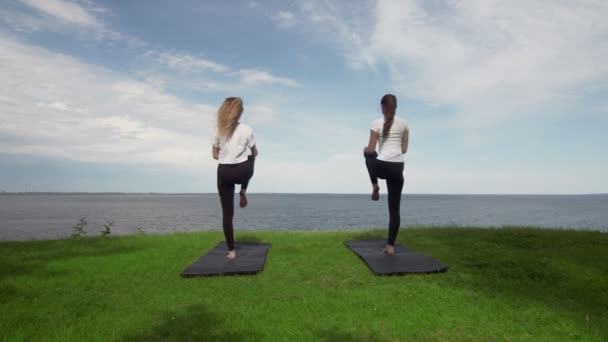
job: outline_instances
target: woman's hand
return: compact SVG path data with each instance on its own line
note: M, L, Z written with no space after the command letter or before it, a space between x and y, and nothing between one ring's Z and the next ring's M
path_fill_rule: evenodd
M212 148L212 155L213 159L218 160L219 160L219 148L214 146Z

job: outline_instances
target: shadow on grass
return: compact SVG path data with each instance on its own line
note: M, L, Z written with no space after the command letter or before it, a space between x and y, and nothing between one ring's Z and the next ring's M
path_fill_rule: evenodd
M122 241L118 241L111 238L84 238L84 239L48 241L17 243L4 244L0 250L0 280L11 277L23 275L30 275L50 277L57 276L63 274L56 271L50 271L46 269L47 264L51 262L73 258L88 257L99 257L130 253L142 249L123 245Z
M608 236L590 233L545 231L538 229L439 229L422 232L411 231L401 235L399 239L410 245L416 250L434 256L437 260L450 266L449 276L435 278L446 285L478 290L491 297L501 297L509 301L523 298L531 303L541 303L555 309L576 312L581 318L579 323L583 324L586 316L606 321L608 310L608 269L606 265L608 261ZM607 335L608 327L599 328Z
M228 341L250 341L260 340L262 337L258 332L252 332L232 331L229 318L222 318L211 312L204 306L199 304L190 306L183 312L176 313L168 312L163 313L159 320L159 323L149 331L134 335L125 337L122 341Z
M377 229L378 230L374 230L354 233L350 236L353 236L348 240L371 240L386 239L387 237L387 233L385 230Z
M355 334L348 332L341 331L338 328L334 329L329 329L319 330L315 331L315 341L325 341L329 342L340 341L354 342L375 341L391 341L388 338L380 336L376 333L368 334Z
M8 285L0 284L0 304L3 304L8 302L14 298L19 297L25 295L20 292L14 287Z
M236 239L236 242L257 243L261 243L262 241L262 239L255 235L244 233L241 234L240 233Z

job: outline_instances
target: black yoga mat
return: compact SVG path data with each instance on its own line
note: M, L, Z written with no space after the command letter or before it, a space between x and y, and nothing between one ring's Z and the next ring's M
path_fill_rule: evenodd
M427 256L416 253L399 244L395 244L395 254L391 256L382 251L386 244L386 240L367 240L365 241L347 241L343 243L360 257L365 262L372 272L379 275L393 275L415 273L433 273L446 271L448 267Z
M267 253L271 244L261 243L254 243L236 242L235 245L237 255L237 259L230 259L226 258L227 250L225 242L221 242L211 250L185 269L180 275L185 277L221 275L250 274L254 274L262 271L265 263Z

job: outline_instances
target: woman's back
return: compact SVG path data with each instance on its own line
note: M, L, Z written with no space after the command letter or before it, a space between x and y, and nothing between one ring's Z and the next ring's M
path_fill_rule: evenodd
M232 135L227 139L219 138L217 132L212 145L219 148L219 164L237 164L246 161L249 153L249 149L253 147L255 143L252 129L248 126L244 124L238 123Z
M391 125L388 136L384 139L383 134L384 118L377 119L372 122L371 129L377 133L378 133L378 158L376 159L389 162L402 162L404 161L402 148L404 133L408 128L407 123L402 119L395 116Z

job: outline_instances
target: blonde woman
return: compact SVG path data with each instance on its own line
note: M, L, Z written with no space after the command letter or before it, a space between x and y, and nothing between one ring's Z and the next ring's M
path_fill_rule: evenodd
M242 99L238 97L230 97L225 99L218 112L217 119L216 133L213 141L212 152L213 158L219 161L217 172L217 184L223 215L223 229L228 249L227 258L232 259L236 258L236 253L234 243L233 223L234 209L234 199L235 185L240 183L240 207L245 208L247 204L246 190L254 172L254 160L258 153L255 143L252 128L239 122L244 109Z
M381 109L384 117L373 121L371 125L370 136L368 144L364 149L364 154L366 161L366 165L372 185L372 192L371 199L375 201L379 200L379 191L378 178L386 179L388 194L389 224L388 240L384 252L390 255L394 255L394 245L400 225L400 204L404 182L403 172L404 168L404 160L403 155L408 151L409 137L409 129L407 123L400 118L396 117L397 99L393 94L387 94L381 98ZM375 151L378 143L378 152Z

